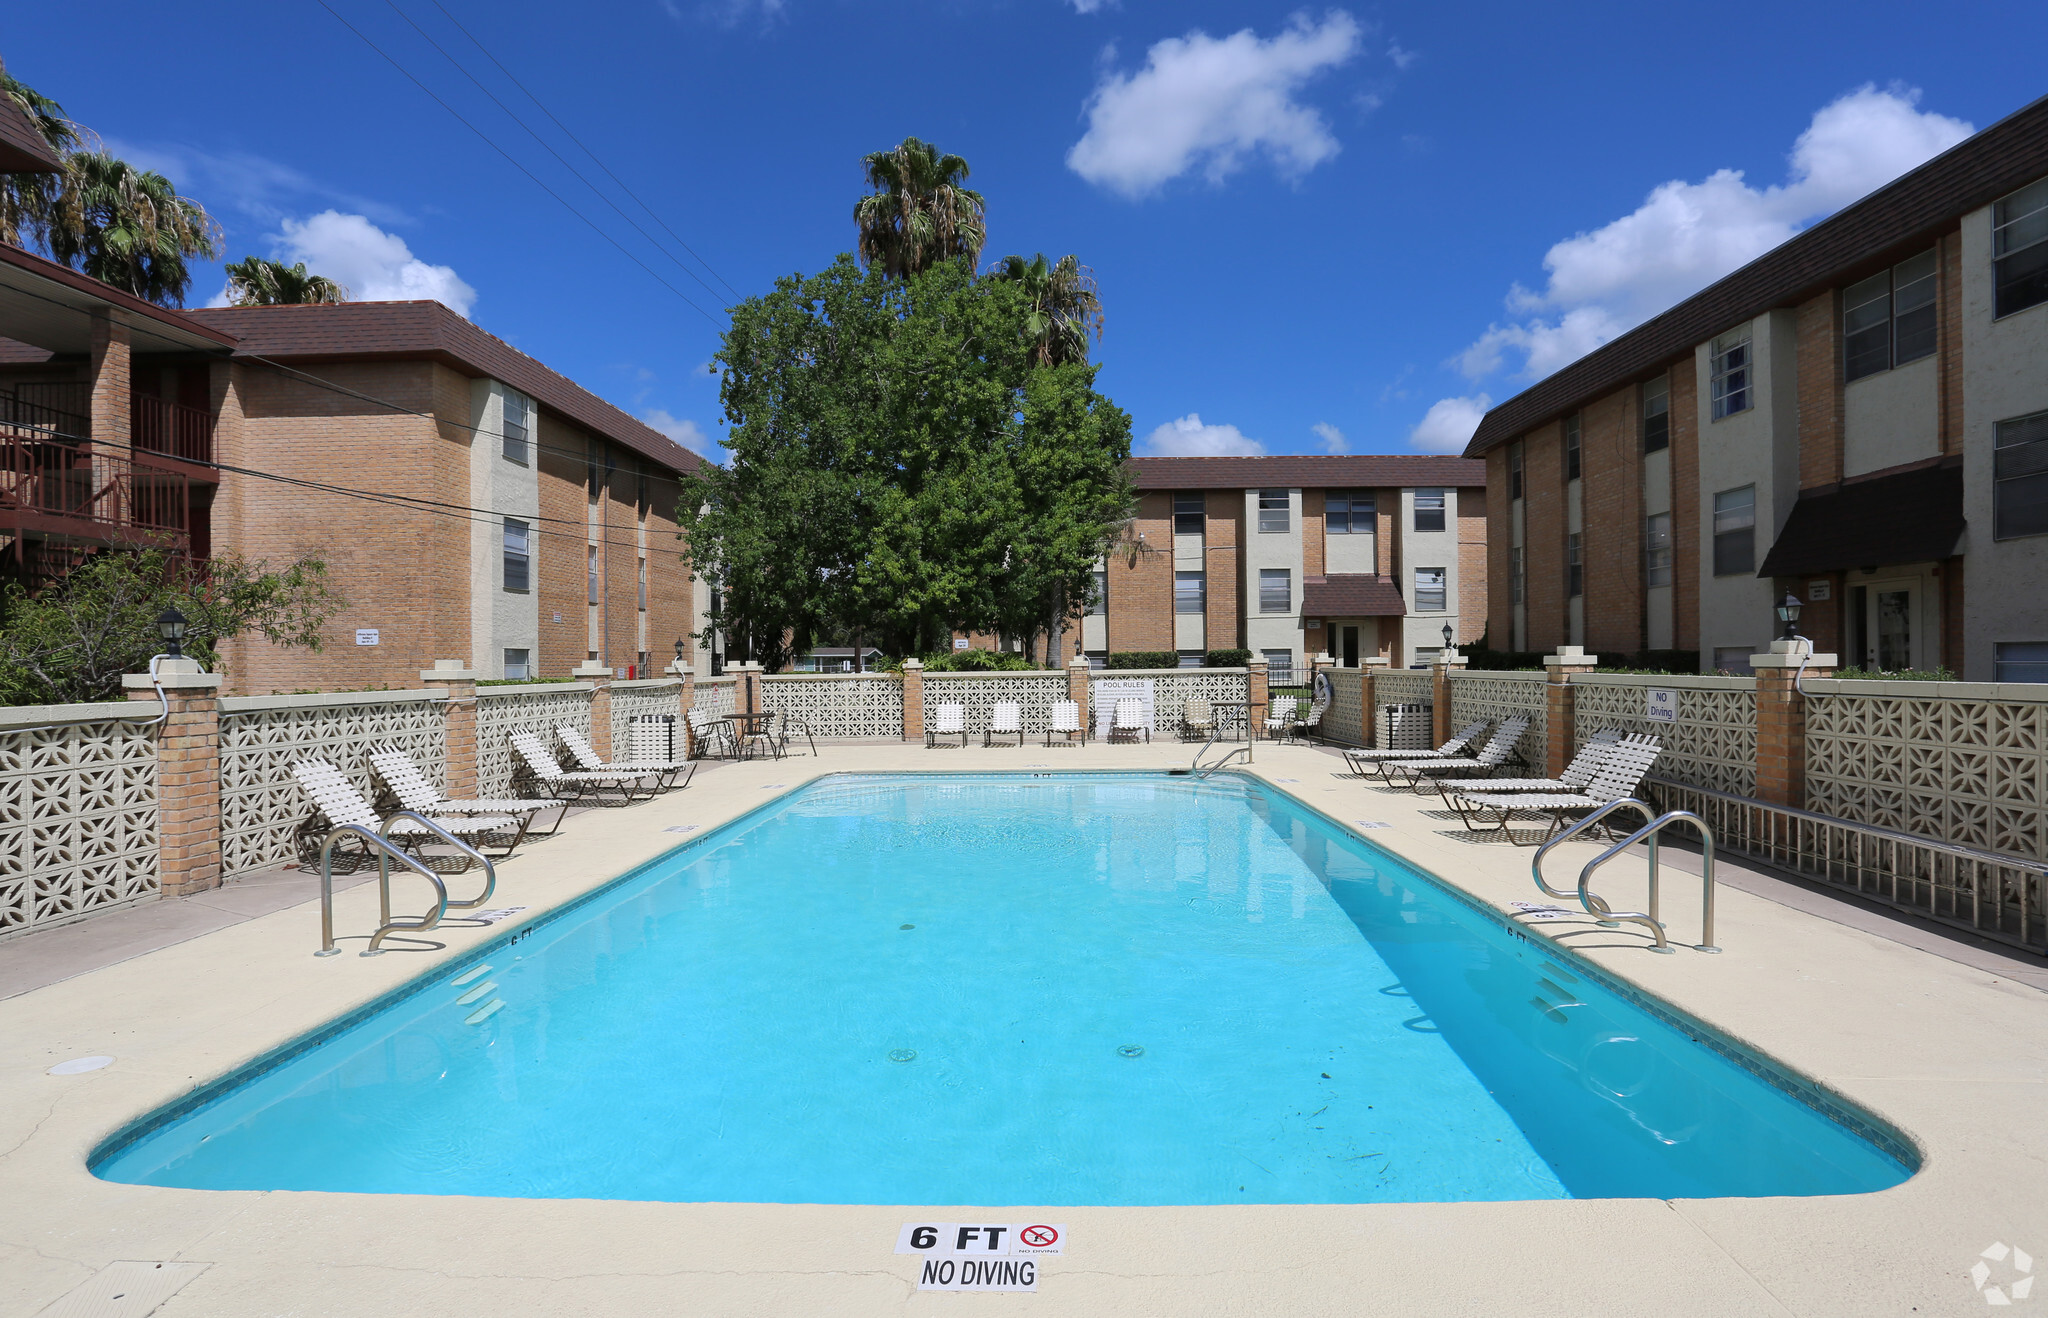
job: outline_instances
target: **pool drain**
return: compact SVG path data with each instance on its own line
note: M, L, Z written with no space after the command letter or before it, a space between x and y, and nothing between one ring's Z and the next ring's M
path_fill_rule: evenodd
M1124 1045L1117 1048L1117 1053L1120 1057L1129 1058L1136 1058L1144 1055L1145 1049L1138 1045Z
M916 1050L906 1049L894 1049L887 1054L889 1061L900 1063L907 1063L915 1060L917 1056Z

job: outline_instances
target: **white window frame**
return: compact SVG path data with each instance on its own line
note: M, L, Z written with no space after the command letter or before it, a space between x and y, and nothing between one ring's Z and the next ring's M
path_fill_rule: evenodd
M1174 612L1178 615L1202 615L1206 613L1206 573L1201 571L1176 571L1174 575ZM1193 590L1183 589L1191 583Z
M2043 304L2046 298L2006 309L1998 299L2000 280L1998 266L2008 259L2048 243L2048 178L2044 178L2015 191L1994 203L1992 244L1994 319L2002 319ZM2027 208L2013 214L2014 206Z
M1275 489L1261 488L1258 492L1258 530L1262 533L1290 533L1292 528L1291 517L1291 496L1288 488Z
M1710 352L1712 419L1716 421L1748 411L1754 406L1754 357L1752 328L1747 327L1715 339Z
M1411 517L1411 530L1417 534L1437 534L1449 531L1447 487L1419 487L1414 490ZM1424 512L1434 512L1443 524L1432 530L1421 525Z
M504 590L517 593L530 593L532 586L532 528L525 520L509 517L504 519L501 544L501 585ZM520 585L512 585L512 567L516 560L519 566Z
M1325 534L1344 534L1349 535L1372 534L1376 531L1376 497L1370 491L1334 490L1325 492ZM1341 506L1343 523L1340 527L1333 519L1333 514ZM1361 517L1365 519L1364 527L1358 524Z
M1286 614L1292 612L1292 571L1286 568L1261 568L1259 572L1259 610L1261 614ZM1273 588L1277 584L1279 605L1275 608Z
M1648 588L1671 587L1674 583L1673 515L1669 512L1645 515L1644 524L1645 583Z
M1993 539L2000 541L2048 534L2048 524L2025 530L2010 526L2005 506L2007 492L2019 481L2039 482L2048 478L2048 411L1997 422L1994 429L1993 472Z
M1183 491L1172 494L1172 532L1176 535L1189 534L1204 535L1206 516L1205 497L1200 491L1190 492ZM1191 517L1195 519L1194 530L1182 530L1182 517ZM1192 503L1192 508L1184 508L1183 503Z
M530 648L508 648L502 652L503 677L509 680L530 680L533 676Z
M1670 410L1669 377L1665 375L1643 383L1641 399L1641 447L1644 454L1667 450L1670 443ZM1658 430L1659 442L1652 446L1652 420L1661 420L1662 424Z
M1756 570L1755 533L1756 521L1756 486L1752 484L1713 493L1712 518L1713 576L1720 577L1753 576ZM1721 543L1724 535L1731 536L1740 533L1748 537L1748 564L1744 568L1727 572L1721 570ZM1721 503L1725 497L1745 493L1749 496L1747 504L1747 520L1738 523L1738 509L1732 506L1724 510Z
M1414 569L1414 613L1449 613L1448 572L1446 567L1419 566ZM1426 602L1426 593L1434 596L1436 602L1433 607Z
M501 454L504 459L523 466L529 465L532 448L532 423L534 414L531 401L521 394L506 389L502 397L501 424Z

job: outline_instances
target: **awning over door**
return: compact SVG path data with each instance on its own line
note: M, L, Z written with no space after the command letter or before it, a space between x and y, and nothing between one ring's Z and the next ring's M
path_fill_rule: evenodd
M1957 462L1848 483L1802 495L1756 575L1769 578L1942 560L1955 554L1964 529L1962 468Z

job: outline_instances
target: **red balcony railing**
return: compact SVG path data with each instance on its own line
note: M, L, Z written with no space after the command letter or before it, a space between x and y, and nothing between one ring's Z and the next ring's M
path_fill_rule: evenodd
M83 439L90 427L85 416L29 402L12 393L0 393L0 532L22 537L72 536L104 543L150 539L162 534L180 538L189 532L189 483L181 472L160 468L117 448L95 447Z
M136 449L203 464L213 462L213 443L217 417L211 412L137 394L131 402L132 442Z

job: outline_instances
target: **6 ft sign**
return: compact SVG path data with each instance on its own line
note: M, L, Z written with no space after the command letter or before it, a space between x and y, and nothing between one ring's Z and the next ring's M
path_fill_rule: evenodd
M1038 1279L1037 1256L1063 1254L1066 1229L1064 1224L1030 1223L978 1224L942 1223L905 1223L899 1232L897 1254L923 1254L919 1282L919 1290L1036 1291Z

